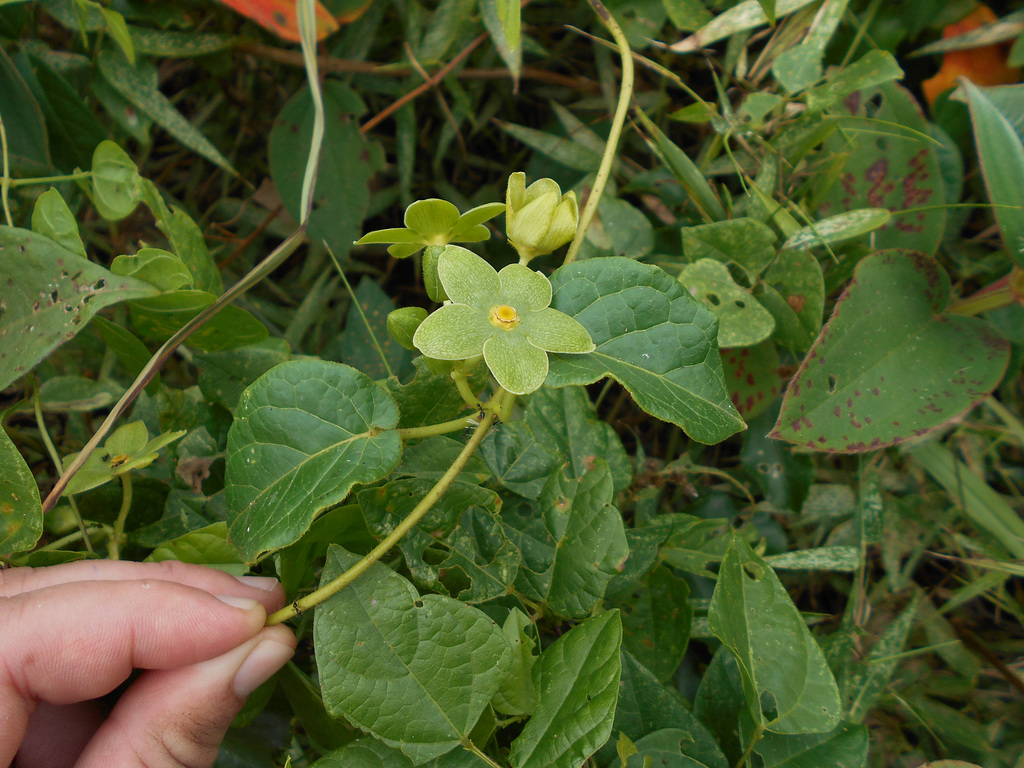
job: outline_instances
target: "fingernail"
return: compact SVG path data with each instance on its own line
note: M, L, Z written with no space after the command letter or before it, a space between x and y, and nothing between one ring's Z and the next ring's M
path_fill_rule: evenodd
M237 695L241 698L245 698L267 680L291 658L294 652L293 648L273 640L268 639L259 643L251 652L239 668L233 679L233 687Z
M253 576L237 576L236 579L244 585L265 591L271 591L280 583L275 577Z
M252 599L226 595L216 595L217 599L229 605L243 610L250 611L263 606L257 601Z

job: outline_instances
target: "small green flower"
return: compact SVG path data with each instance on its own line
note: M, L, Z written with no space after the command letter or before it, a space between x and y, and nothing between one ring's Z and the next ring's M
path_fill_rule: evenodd
M592 352L595 346L588 332L579 322L565 314L549 307L552 297L551 284L545 276L521 264L508 265L498 272L479 256L459 246L448 246L439 258L438 275L451 301L427 317L419 326L412 341L426 357L444 360L464 360L481 356L499 384L514 395L528 394L542 386L548 371L548 352L578 354Z
M574 191L569 191L563 195L558 184L550 178L541 178L526 188L524 172L516 172L509 177L506 194L506 230L509 243L518 251L523 265L534 257L552 252L573 239L579 220L578 204Z
M501 203L489 203L478 206L460 215L456 206L446 200L433 198L414 202L406 210L404 218L405 227L371 231L354 243L358 245L391 243L388 252L396 258L405 258L430 245L444 246L452 242L479 242L489 239L490 233L483 223L500 214L506 207Z

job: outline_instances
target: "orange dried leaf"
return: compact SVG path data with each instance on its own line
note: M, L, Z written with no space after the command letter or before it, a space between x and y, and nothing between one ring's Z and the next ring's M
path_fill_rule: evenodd
M294 42L300 41L296 7L296 0L220 0L224 4L282 38ZM316 1L316 14L317 40L321 40L338 29L339 25L329 10Z
M957 79L962 75L981 87L1017 82L1020 77L1020 70L1007 66L1007 46L1003 44L994 44L970 49L944 52L941 70L933 77L922 82L922 88L929 105L933 104L939 95L955 87ZM979 4L972 12L957 23L946 26L943 31L943 39L957 36L999 19L987 5Z

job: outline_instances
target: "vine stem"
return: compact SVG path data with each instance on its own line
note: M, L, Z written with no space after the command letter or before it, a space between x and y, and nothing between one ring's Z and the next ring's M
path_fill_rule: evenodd
M498 763L491 758L478 747L471 740L467 739L461 743L465 749L479 758L492 768L503 768L500 763Z
M462 450L445 473L395 529L357 563L334 580L269 616L266 622L268 626L284 622L328 599L347 586L367 570L404 537L443 496L476 451L494 422L504 400L512 395L501 389L494 399L496 408L487 412Z
M564 259L564 264L572 263L577 257L588 228L596 212L597 206L609 178L633 91L634 81L634 67L632 54L625 36L614 18L600 0L587 0L590 4L615 41L621 56L622 72L618 102L600 165L581 217L573 240Z
M131 507L133 491L130 471L120 475L122 487L122 503L118 516L113 525L113 531L108 546L108 557L112 560L118 560L120 543L123 537L126 520Z
M736 764L735 768L744 768L756 744L763 736L765 729L765 725L761 723L756 726L756 728L742 756Z
M2 150L2 178L0 178L0 200L4 213L7 226L13 227L13 221L9 207L8 195L11 182L10 178L8 145L6 131L2 117L0 115L0 150Z

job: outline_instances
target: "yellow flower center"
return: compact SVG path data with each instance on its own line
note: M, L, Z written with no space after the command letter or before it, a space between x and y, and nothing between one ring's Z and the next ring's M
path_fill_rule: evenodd
M519 320L515 309L507 305L500 305L493 308L490 313L490 319L491 323L498 327L509 330L516 326Z

